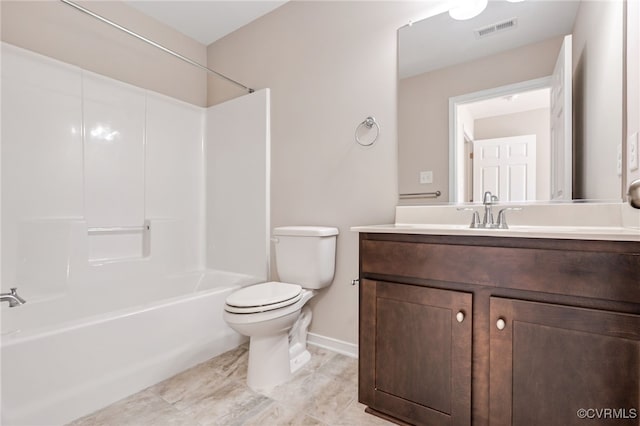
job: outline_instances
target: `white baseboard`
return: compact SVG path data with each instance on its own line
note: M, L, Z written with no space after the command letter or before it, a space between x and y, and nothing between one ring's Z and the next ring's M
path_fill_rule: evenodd
M307 343L312 345L355 358L358 358L358 345L351 343L328 337L309 332L307 335Z

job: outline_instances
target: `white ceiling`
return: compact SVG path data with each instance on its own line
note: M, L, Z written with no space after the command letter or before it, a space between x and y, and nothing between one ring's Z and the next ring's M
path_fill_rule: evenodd
M210 44L241 27L285 4L287 0L274 1L270 0L198 0L194 1L186 0L182 1L172 0L123 0L129 5L205 45Z
M491 0L485 10L478 16L469 20L457 21L451 18L447 12L436 15L399 29L399 77L403 78L469 61L554 37L571 33L580 2L576 0L563 1L531 0L515 3L502 0ZM478 39L475 34L475 30L515 17L518 19L516 27Z

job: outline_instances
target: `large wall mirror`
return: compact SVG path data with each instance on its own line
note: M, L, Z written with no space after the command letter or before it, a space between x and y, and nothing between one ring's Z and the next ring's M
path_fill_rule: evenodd
M592 1L515 1L495 0L480 15L468 20L454 20L445 12L399 29L398 104L398 179L401 204L453 202L457 203L482 202L481 194L488 189L504 202L592 200L620 201L622 197L622 161L624 114L624 2L616 0Z

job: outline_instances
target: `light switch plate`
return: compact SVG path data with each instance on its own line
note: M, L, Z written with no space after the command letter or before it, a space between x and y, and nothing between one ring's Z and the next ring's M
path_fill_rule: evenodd
M431 171L421 171L420 174L420 179L419 177L420 184L428 184L433 183L433 172Z
M622 157L622 144L618 144L617 149L617 161L616 168L617 174L618 176L622 176L622 162L623 164Z

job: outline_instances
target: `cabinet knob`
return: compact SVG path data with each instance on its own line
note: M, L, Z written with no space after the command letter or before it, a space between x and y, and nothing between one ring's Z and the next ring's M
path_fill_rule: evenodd
M465 315L463 311L459 311L456 315L456 320L460 323L462 323L464 321L465 317Z
M500 318L499 318L496 323L496 328L497 326L498 330L502 330L506 327L506 323L504 319Z

